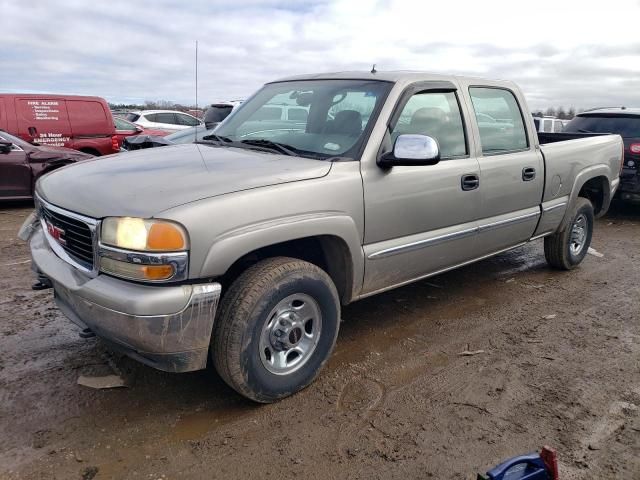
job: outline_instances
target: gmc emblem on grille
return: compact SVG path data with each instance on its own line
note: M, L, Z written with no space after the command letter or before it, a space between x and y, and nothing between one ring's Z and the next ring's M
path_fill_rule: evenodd
M62 229L54 225L48 221L46 221L47 229L49 235L62 245L66 245L66 241L62 236L64 235L65 231Z

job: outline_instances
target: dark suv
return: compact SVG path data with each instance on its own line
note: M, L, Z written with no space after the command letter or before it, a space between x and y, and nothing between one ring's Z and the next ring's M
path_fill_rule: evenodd
M640 108L605 108L590 110L579 114L565 126L564 132L585 133L612 133L622 135L624 143L624 161L621 173L621 183L617 193L620 199L640 202Z

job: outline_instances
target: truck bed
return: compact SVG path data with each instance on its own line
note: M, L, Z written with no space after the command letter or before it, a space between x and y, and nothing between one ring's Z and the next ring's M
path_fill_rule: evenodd
M595 169L599 167L610 168L614 173L620 170L621 153L623 149L623 141L619 135L583 133L538 133L540 148L544 158L546 174L546 182L543 197L543 203L551 200L569 196L572 191L574 181L582 171Z
M605 136L609 134L604 133L584 133L562 132L555 133L547 132L537 132L538 139L540 144L546 144L572 140L580 139L597 136Z

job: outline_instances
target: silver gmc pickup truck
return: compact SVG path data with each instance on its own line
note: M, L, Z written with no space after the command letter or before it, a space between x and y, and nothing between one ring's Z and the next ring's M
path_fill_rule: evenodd
M258 402L272 402L310 385L328 359L337 339L342 305L494 255L544 237L545 257L552 268L571 269L583 261L591 240L595 216L604 214L618 185L623 151L622 139L615 135L565 137L541 143L521 91L511 82L418 73L345 73L293 77L266 84L201 142L133 152L91 160L57 170L41 178L36 187L36 213L22 228L21 237L29 241L34 268L43 286L52 286L58 307L88 335L95 334L117 350L160 370L181 372L203 369L210 360L224 380L239 393Z

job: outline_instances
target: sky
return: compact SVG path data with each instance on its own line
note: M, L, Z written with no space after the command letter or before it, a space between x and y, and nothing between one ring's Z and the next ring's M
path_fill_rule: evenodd
M161 100L185 104L195 104L195 44L198 40L198 104L245 98L267 81L295 74L351 70L370 70L374 62L379 70L415 70L513 80L521 86L532 109L554 107L640 106L640 36L638 32L640 0L557 0L551 1L453 0L432 2L423 0L190 0L186 1L152 0L0 0L0 92L36 92L97 95L117 104Z

